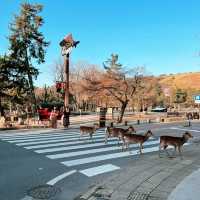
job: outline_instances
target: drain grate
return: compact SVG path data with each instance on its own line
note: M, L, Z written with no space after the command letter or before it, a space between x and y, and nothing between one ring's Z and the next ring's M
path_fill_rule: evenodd
M136 192L131 193L128 197L128 200L147 200L149 196L149 194L140 193Z
M54 186L48 185L41 185L34 187L27 191L27 195L32 197L36 199L46 200L47 198L47 200L51 198L56 196L57 194L61 192L61 189Z

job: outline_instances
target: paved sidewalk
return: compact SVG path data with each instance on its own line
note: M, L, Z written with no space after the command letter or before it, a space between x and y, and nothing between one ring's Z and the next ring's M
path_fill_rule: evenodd
M200 195L200 191L198 187L200 184L200 171L195 171L200 168L200 147L199 143L198 143L187 146L184 146L183 151L184 158L182 161L179 157L172 159L167 158L165 154L162 155L162 159L158 157L158 153L148 154L142 156L132 160L127 168L117 172L112 176L104 180L100 181L88 191L84 194L77 197L76 200L168 200L196 200ZM190 175L193 171L195 174ZM194 194L194 198L190 196ZM172 193L170 197L171 191ZM191 175L188 177L186 176Z
M170 195L169 194L168 200L199 200L200 198L200 169L198 169L198 170L194 172L187 177L174 189Z

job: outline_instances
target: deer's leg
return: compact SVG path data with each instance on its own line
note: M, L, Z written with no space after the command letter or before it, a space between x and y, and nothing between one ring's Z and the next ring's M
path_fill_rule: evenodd
M159 148L159 158L161 158L161 153L162 147L160 143Z
M120 137L118 136L117 135L118 139L118 146L120 146Z
M176 148L178 147L174 146L174 155L176 158Z
M125 145L123 141L122 146L122 151L124 151L125 150L124 145Z
M128 142L127 141L125 145L126 149L127 151L129 147Z
M181 160L183 159L182 153L181 150L181 146L178 146L178 149Z
M79 140L81 140L82 134L82 132L80 132Z
M168 151L167 150L168 145L164 145L164 149L168 157L170 157L170 155Z
M143 147L142 143L140 143L140 154L142 154L142 151Z
M129 145L131 143L127 142L127 148L129 152L130 154L131 152Z
M125 150L129 150L129 141L128 140L124 140Z
M105 144L107 144L107 140L109 136L108 132L106 132L105 137Z
M96 131L92 133L92 137L93 141L92 139L93 143L95 140L93 135L97 132Z
M89 133L90 137L90 141L91 139L93 143L93 139L92 135L93 137L92 133Z
M122 140L122 151L124 151L125 147L124 149L125 143L124 139L122 139Z

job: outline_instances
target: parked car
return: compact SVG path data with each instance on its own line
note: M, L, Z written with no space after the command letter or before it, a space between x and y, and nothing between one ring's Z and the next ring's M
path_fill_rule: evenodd
M167 108L158 106L158 107L153 108L151 111L152 112L167 112Z

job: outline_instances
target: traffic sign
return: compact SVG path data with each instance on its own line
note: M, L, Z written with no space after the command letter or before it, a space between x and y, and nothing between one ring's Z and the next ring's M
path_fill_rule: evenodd
M194 98L195 103L200 104L200 95L195 95Z

